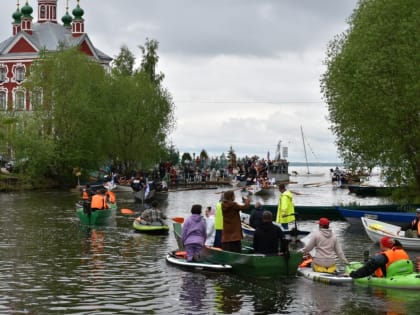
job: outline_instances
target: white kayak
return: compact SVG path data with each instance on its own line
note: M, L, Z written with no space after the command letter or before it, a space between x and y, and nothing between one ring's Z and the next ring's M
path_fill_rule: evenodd
M228 271L232 269L232 265L222 264L216 264L209 262L204 261L194 262L189 262L187 261L182 253L186 253L185 252L181 252L173 251L169 253L168 253L166 257L166 261L172 264L189 269L197 270L216 271Z
M320 283L336 285L341 285L348 284L353 282L353 279L343 273L327 273L317 272L312 269L312 267L299 267L297 271L298 274L302 276L315 282L320 282Z

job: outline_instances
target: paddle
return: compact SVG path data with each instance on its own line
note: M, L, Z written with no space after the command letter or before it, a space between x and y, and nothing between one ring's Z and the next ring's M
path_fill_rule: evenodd
M182 217L174 217L171 219L175 222L182 224L184 222L184 218Z
M127 208L124 208L120 210L121 213L127 215L131 215L136 214L136 212L132 210Z

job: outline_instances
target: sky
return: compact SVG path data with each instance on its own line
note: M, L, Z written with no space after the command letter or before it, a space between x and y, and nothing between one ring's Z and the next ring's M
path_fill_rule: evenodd
M357 6L357 0L133 0L102 0L94 1L80 0L80 6L84 11L85 31L95 46L113 58L117 56L122 45L127 45L140 62L141 50L137 47L144 44L147 38L159 41L159 54L158 71L165 75L163 85L172 95L175 106L176 127L168 139L182 153L198 154L204 149L211 156L215 157L228 152L231 146L239 157L256 155L262 158L274 156L279 140L282 147L287 147L287 159L291 162L305 162L305 156L301 129L305 139L308 162L340 162L328 119L328 110L320 88L320 78L326 70L324 65L328 42L348 28L347 20ZM0 15L0 42L12 35L11 17L16 8L16 0L1 0ZM66 1L58 0L57 15L59 22L65 13ZM37 0L27 0L34 9L33 18L37 21ZM77 0L68 0L70 14L77 4ZM19 0L22 7L26 0Z

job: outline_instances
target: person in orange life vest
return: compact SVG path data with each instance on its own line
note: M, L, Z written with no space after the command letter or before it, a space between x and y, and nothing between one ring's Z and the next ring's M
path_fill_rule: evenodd
M91 203L91 209L94 210L106 209L109 208L109 207L106 201L105 191L103 190L99 190L96 194L92 196Z
M405 235L407 237L415 237L420 238L420 208L417 208L416 211L416 216L413 221L409 224L401 228L401 230L406 232Z
M116 197L115 193L111 191L107 191L105 194L106 197L108 202L113 203L113 205L116 201Z
M90 187L89 183L88 185L87 183L86 185L82 190L82 199L85 200L89 200L91 197L92 193Z
M360 278L372 275L373 273L377 277L386 277L386 272L390 264L396 261L406 259L410 259L408 255L403 248L400 242L389 237L387 236L381 238L380 242L380 246L381 252L377 254L369 260L360 268L350 273L349 276L353 278Z

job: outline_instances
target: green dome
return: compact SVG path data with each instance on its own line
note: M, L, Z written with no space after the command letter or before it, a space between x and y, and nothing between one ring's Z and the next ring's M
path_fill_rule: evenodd
M70 26L73 19L69 14L67 11L66 14L62 17L61 21L62 20L64 26Z
M26 2L25 6L22 7L21 11L23 16L28 17L30 17L33 12L33 8L29 5L27 1Z
M75 19L82 19L83 13L84 15L84 11L81 7L80 9L79 3L76 8L72 11L73 14Z
M13 14L12 17L14 19L14 23L16 24L20 24L21 22L22 13L21 12L18 8Z

